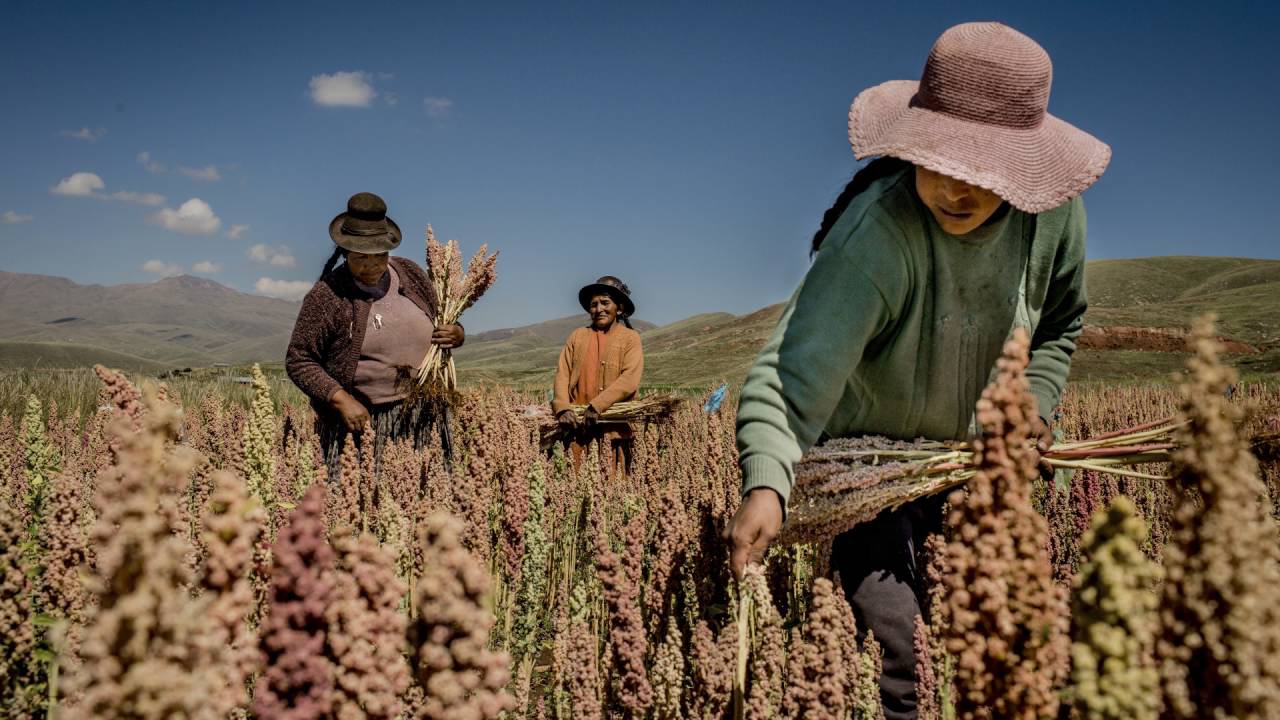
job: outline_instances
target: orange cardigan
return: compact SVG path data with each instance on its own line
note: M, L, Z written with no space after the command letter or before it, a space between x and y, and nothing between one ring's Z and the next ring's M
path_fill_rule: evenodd
M613 330L603 359L602 380L604 388L590 403L599 412L603 412L617 402L633 399L637 393L643 370L643 352L639 333L632 329L620 325ZM593 331L588 326L573 330L560 354L554 385L553 413L558 414L576 403L576 389L578 380L587 351L587 345Z

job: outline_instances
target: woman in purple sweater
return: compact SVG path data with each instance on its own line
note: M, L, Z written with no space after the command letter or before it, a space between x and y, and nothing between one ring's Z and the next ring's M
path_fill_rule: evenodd
M386 202L372 193L358 193L350 198L347 210L332 220L328 231L336 246L316 284L305 297L287 350L286 369L291 380L310 397L331 481L335 480L346 435L354 433L358 443L367 424L374 431L374 453L379 462L385 440L412 438L416 447L421 447L435 417L422 403L405 403L407 393L402 382L425 355L431 343L453 349L463 344L466 335L460 325L434 326L438 301L424 270L410 260L388 255L401 241L401 230L386 214ZM447 460L452 459L446 417L440 428Z

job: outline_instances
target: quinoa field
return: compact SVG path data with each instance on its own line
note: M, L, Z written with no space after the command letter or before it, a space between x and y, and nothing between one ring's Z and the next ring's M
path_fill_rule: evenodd
M877 718L880 651L872 638L858 646L852 611L828 572L824 543L774 545L765 564L734 581L721 533L739 504L732 400L710 412L693 396L669 418L637 427L634 469L624 480L607 475L595 455L576 473L558 449L543 453L528 408L543 397L499 388L466 388L455 410L457 457L448 471L438 447L388 446L379 471L370 453L347 444L339 483L327 484L309 409L255 373L248 405L192 386L160 386L101 369L97 410L59 410L47 389L29 395L21 412L0 417L0 694L7 717L162 718ZM1280 471L1274 440L1280 429L1280 386L1262 381L1236 383L1203 328L1186 373L1173 385L1069 386L1056 425L1066 438L1083 438L1176 415L1183 420L1171 465L1148 468L1171 481L1078 472L1063 486L1041 478L1027 444L1025 384L1017 358L1006 358L978 413L986 433L976 452L977 474L949 505L948 532L928 543L929 613L916 626L920 718L1280 718L1280 539L1276 526Z

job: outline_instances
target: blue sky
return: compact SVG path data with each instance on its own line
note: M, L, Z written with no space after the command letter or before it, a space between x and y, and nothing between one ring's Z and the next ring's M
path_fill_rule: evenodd
M382 194L406 237L397 253L421 260L425 225L471 251L484 241L501 251L498 286L466 315L472 330L524 324L576 312L576 288L604 273L620 275L633 289L641 317L664 323L709 310L745 313L786 298L807 268L808 236L856 165L846 139L846 107L859 90L887 79L916 79L932 42L950 24L998 19L1030 35L1047 49L1056 65L1050 111L1098 136L1113 147L1112 167L1087 195L1090 258L1185 254L1280 258L1280 238L1271 217L1280 149L1274 49L1280 42L1280 13L1272 3L1164 4L1093 2L1071 3L432 3L6 2L0 32L0 161L0 245L4 270L61 275L83 283L145 282L175 271L207 276L247 292L287 294L311 284L332 247L325 227L354 191Z

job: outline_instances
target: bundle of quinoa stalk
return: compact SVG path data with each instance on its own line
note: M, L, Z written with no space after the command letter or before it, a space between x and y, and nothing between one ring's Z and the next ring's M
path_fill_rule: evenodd
M834 439L809 451L795 467L795 482L780 540L786 543L822 542L910 501L948 491L963 484L974 475L974 456L970 442L902 441L876 436ZM1179 424L1171 417L1076 442L1056 444L1041 457L1053 469L1090 470L1152 480L1168 480L1165 476L1142 472L1134 467L1151 463L1167 463L1173 447L1172 432Z
M683 401L680 396L672 394L656 394L630 401L618 402L599 415L599 423L604 424L619 424L642 420L647 421L666 419L671 416ZM544 451L562 437L562 431L554 415L539 413L538 418L539 423L540 445ZM587 405L574 405L572 409L580 419L584 417Z

